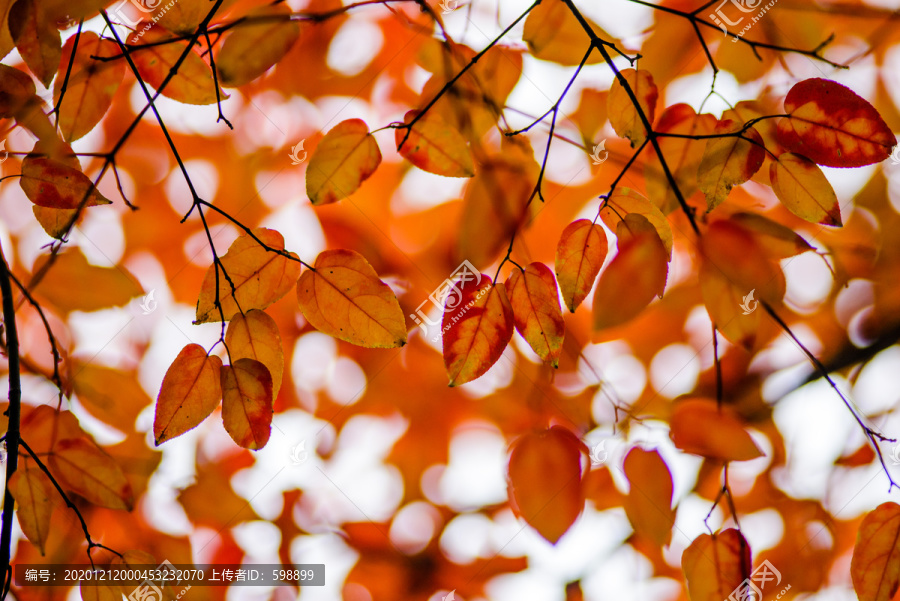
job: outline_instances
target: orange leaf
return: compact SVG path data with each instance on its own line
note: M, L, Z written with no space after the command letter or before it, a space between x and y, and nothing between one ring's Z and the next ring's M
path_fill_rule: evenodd
M674 242L672 230L667 219L660 209L644 196L635 190L625 187L618 187L602 204L600 215L601 220L613 231L617 231L619 222L629 214L635 213L644 217L653 225L666 250L667 258L670 259Z
M235 442L242 447L255 450L265 447L270 435L273 410L272 378L267 367L255 359L243 358L235 361L233 365L224 367L221 372L221 385L223 393L222 416L224 427Z
M524 435L513 443L508 470L509 497L514 511L551 543L555 544L574 523L584 508L584 496L581 467L582 443L568 430L559 426L554 426L544 431Z
M698 172L698 186L707 198L707 210L711 211L725 200L733 186L746 182L761 168L766 155L762 137L755 129L751 128L737 136L714 138L708 140ZM734 133L741 129L742 124L732 120L723 120L718 122L714 134Z
M118 464L108 455L87 438L58 441L53 448L53 452L49 458L49 467L62 486L77 493L93 504L113 509L132 509L134 500L131 487Z
M460 294L458 301L454 299L456 310L445 309L442 320L443 356L450 386L460 385L482 376L500 357L510 340L514 330L513 312L504 285L500 283L493 285L490 277L481 274L479 279L462 281L457 284Z
M16 514L22 531L31 543L38 547L43 556L45 552L45 545L50 529L50 522L53 511L57 504L58 494L47 475L29 460L24 459L9 481L9 490L16 502Z
M569 224L564 230L560 238L556 252L555 269L564 302L572 313L588 294L605 260L608 250L606 234L602 227L586 219L580 219Z
M75 247L67 251L60 253L47 277L43 278L33 291L49 301L57 309L63 312L76 311L91 311L123 305L135 297L143 294L143 290L131 274L123 266L103 267L89 264L79 248ZM49 256L41 256L35 263L35 271L39 270L49 260Z
M178 37L160 25L142 20L128 39L128 44L134 46L131 50L131 56L142 79L149 85L158 90L185 51L186 43L181 41L171 41ZM220 91L218 97L215 83L209 65L192 48L178 68L177 72L161 91L164 96L185 104L204 105L216 103L219 96L223 99L229 97Z
M857 167L879 162L887 158L896 143L894 135L875 107L847 87L828 79L814 78L802 81L793 86L786 96L784 104L785 111L789 116L780 120L777 129L777 140L790 151L807 157L817 164L833 167Z
M674 406L670 419L670 437L677 448L688 453L723 461L741 461L754 459L763 455L743 426L739 418L729 406L724 405L720 408L714 400L699 398L691 398L679 401Z
M280 20L264 21L235 28L225 39L215 61L219 81L223 86L230 87L241 86L257 78L282 59L299 37L300 31L298 24L285 18ZM283 4L260 7L248 13L247 17L284 16L290 15L290 9Z
M222 360L215 356L208 356L204 348L196 344L188 344L182 350L170 366L164 377L157 400L154 423L154 438L157 446L194 428L210 415L222 398L221 378Z
M885 502L866 515L860 525L852 557L850 571L854 589L860 601L888 601L893 598L900 584L900 505L893 502Z
M136 373L127 371L121 368L115 369L94 364L77 361L73 363L75 375L74 380L74 390L79 400L88 412L106 423L124 432L134 427L135 420L142 409L152 404L152 400L140 384Z
M839 204L834 190L822 171L814 162L803 156L785 152L772 162L770 169L770 178L774 192L783 205L797 216L810 222L833 226L842 226Z
M47 13L45 3L38 0L17 0L10 9L8 19L9 30L19 52L28 67L45 87L49 87L59 65L61 53L61 38L54 22Z
M241 311L265 308L282 298L291 289L302 268L295 253L286 252L293 260L282 254L268 250L248 234L238 237L230 246L227 253L220 257L220 265L213 264L206 272L198 299L195 324L221 320L223 314L226 321ZM276 230L258 228L251 231L253 235L271 249L284 252L284 237ZM216 303L217 297L221 307L221 315Z
M650 303L654 296L662 296L666 283L668 272L666 251L659 237L654 232L641 232L623 245L601 275L595 291L593 302L593 326L595 331L625 323L635 317Z
M668 545L670 540L675 519L675 512L671 507L673 491L672 477L669 469L657 451L648 451L638 448L633 448L626 457L624 463L624 472L630 484L630 489L624 503L625 513L635 531L646 536L658 545Z
M326 134L319 143L310 160L306 174L306 191L313 205L329 204L350 196L372 175L381 163L382 156L375 138L370 134L366 123L360 119L349 119L339 123Z
M54 159L29 155L22 161L22 174L20 184L25 194L35 205L57 209L76 209L83 205L87 207L112 203L98 192L92 181L79 170Z
M773 259L779 260L793 256L814 249L805 239L788 227L755 213L734 213L730 218L732 222L736 223L750 232L763 250Z
M13 118L27 104L36 100L36 87L32 78L22 71L4 64L0 64L0 118Z
M397 128L395 132L395 141L402 156L421 169L425 171L448 177L472 177L474 173L473 157L465 139L460 133L448 125L438 114L429 112L409 129ZM410 110L405 117L405 123L411 122L419 112Z
M639 146L647 139L647 130L642 121L634 103L620 80L616 78L613 83L607 98L607 111L611 125L619 136L630 140L632 148ZM637 100L642 111L651 125L654 119L656 103L658 98L658 90L649 71L629 68L619 72L628 84Z
M123 79L126 65L124 60L103 61L92 57L104 58L120 55L120 50L115 42L101 38L94 32L86 31L81 34L69 76L65 94L59 108L59 126L65 140L71 142L82 137L92 130L103 117L111 105L113 98ZM54 88L54 102L59 102L63 81L65 81L76 37L72 36L65 44Z
M751 552L748 543L737 529L727 529L716 534L700 534L682 554L682 567L685 577L690 601L724 601L750 576L751 562Z
M535 7L526 18L522 37L529 47L534 58L571 66L580 63L589 47L591 40L576 17L562 2L544 2ZM595 33L604 40L615 41L611 36L596 24L585 18L585 20ZM594 52L585 64L595 64L603 60L598 52Z
M513 314L516 330L524 337L536 354L556 368L561 354L565 327L559 304L559 293L552 271L542 263L534 262L527 266L524 272L517 269L512 272L506 282L509 299Z
M279 330L274 320L262 311L254 309L242 314L236 314L229 324L225 337L225 343L229 350L231 359L235 362L239 359L244 358L254 359L262 363L268 370L272 379L272 396L276 399L281 387L284 364L284 354Z
M301 311L310 324L318 330L344 341L368 348L390 348L402 346L406 343L406 327L404 315L395 295L389 286L380 280L377 273L361 254L351 250L339 249L324 251L316 258L315 269L306 269L297 283L297 295Z

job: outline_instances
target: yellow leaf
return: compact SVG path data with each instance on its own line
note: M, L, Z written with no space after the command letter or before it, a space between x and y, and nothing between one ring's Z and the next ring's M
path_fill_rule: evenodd
M589 292L605 260L608 250L606 234L602 227L583 218L569 224L562 233L556 251L555 270L564 302L573 314Z
M313 153L306 172L306 186L307 194L313 205L329 204L350 196L372 175L381 163L382 157L376 141L369 132L367 124L362 119L349 119L338 124L324 136Z
M98 59L121 55L118 45L110 40L102 39L93 31L86 31L81 34L67 83L66 91L59 109L59 126L65 140L71 142L82 137L92 130L107 112L124 76L126 64L124 60L103 61ZM65 81L76 37L72 36L65 44L54 88L54 102L59 102L62 85Z
M591 43L591 39L571 10L562 2L543 2L533 9L526 19L522 36L523 40L527 43L535 58L554 62L564 65L579 65ZM602 28L586 19L595 34L608 41L615 42ZM594 51L586 64L594 64L603 60L599 53Z
M403 313L392 289L381 281L375 271L362 255L350 250L339 249L323 251L317 258L314 270L305 270L297 283L297 295L301 311L310 324L318 330L337 338L361 346L371 348L389 348L403 346L406 342L406 326Z
M59 65L61 53L61 38L54 22L47 13L45 4L37 0L17 0L10 9L8 17L9 31L23 60L31 71L45 87L49 87Z
M472 155L465 139L460 133L448 125L438 114L429 112L409 129L399 128L395 129L395 139L400 154L414 165L426 171L448 177L472 177L474 173L474 165ZM419 112L410 110L405 117L405 123L411 122Z
M88 207L112 203L98 192L92 181L79 170L54 159L29 155L22 161L22 174L20 184L27 197L36 205L56 209L76 209L82 206Z
M805 239L788 227L755 213L740 213L733 214L730 219L752 233L756 241L768 255L778 261L814 249Z
M198 299L195 324L221 320L223 314L226 321L232 319L235 314L253 309L264 309L284 296L292 288L302 268L295 253L287 253L293 260L282 254L268 250L246 233L236 238L225 255L220 256L220 265L213 264L206 272ZM284 237L276 230L258 228L252 231L253 235L271 249L284 252ZM221 307L221 314L216 304L217 297Z
M167 78L186 48L185 42L171 40L178 37L157 24L142 20L128 39L128 44L136 47L130 49L132 58L143 80L156 90ZM209 65L192 49L178 68L177 73L166 85L161 92L164 96L185 104L204 105L217 103L216 87ZM220 96L223 100L229 96L220 91Z
M49 467L62 486L77 493L93 504L113 509L122 509L131 510L134 502L132 490L119 465L108 455L92 442L85 438L57 441L49 458Z
M243 85L257 78L282 59L299 37L300 30L298 24L286 19L291 11L286 4L261 7L249 12L247 17L276 17L283 14L284 19L267 21L235 28L225 39L215 61L219 82L225 87L235 87Z
M91 265L77 247L59 254L49 272L33 290L47 300L57 309L64 312L75 311L91 311L123 305L133 298L143 294L143 290L133 277L122 266L110 267L102 267ZM36 272L50 259L46 256L41 256L35 263Z
M559 303L559 292L552 271L542 263L534 262L527 266L524 272L517 269L512 272L507 280L506 285L513 314L516 329L525 339L538 356L544 361L550 363L554 368L558 367L559 359L562 349L565 327Z
M157 446L194 428L210 415L222 398L221 378L222 360L215 356L208 356L204 348L196 344L190 344L183 348L167 371L162 383L157 402L154 421L154 438Z
M630 140L632 148L639 146L647 139L647 130L643 123L632 99L617 77L613 83L607 98L607 111L611 125L619 136ZM655 108L658 97L658 91L651 74L647 71L628 68L619 72L628 84L648 122L652 125L655 114Z
M76 361L73 366L74 377L74 390L79 400L93 416L124 432L134 428L136 417L143 409L151 404L152 400L139 383L135 372L105 367L91 363Z
M262 311L254 309L242 314L236 314L230 322L225 335L225 342L233 361L243 358L255 359L263 364L268 370L272 378L273 392L273 398L277 398L282 382L284 363L284 354L279 330L274 320Z
M671 254L674 242L672 231L667 219L660 209L644 196L635 190L625 187L618 187L605 201L600 212L601 220L613 231L618 230L618 223L630 213L636 213L646 218L654 227L666 250L667 258L671 260Z
M267 367L255 359L243 358L235 361L233 365L224 367L221 372L221 383L223 395L222 416L224 427L236 444L242 447L255 450L263 448L269 440L273 411L272 379Z
M759 170L766 156L762 138L755 129L751 128L739 136L734 136L708 139L698 171L698 186L707 198L707 210L710 211L723 202L733 187L747 181ZM734 133L741 129L742 124L731 120L718 121L714 134Z
M50 531L50 522L53 511L57 504L58 494L47 475L28 459L23 459L9 482L9 490L16 502L16 514L23 532L30 542L38 547L42 556L45 552L45 544Z
M833 226L842 226L840 208L835 192L819 166L805 157L790 153L783 153L772 163L770 169L770 178L774 192L783 205L794 214L810 222Z
M865 516L859 528L851 562L850 571L854 589L860 601L890 601L894 596L900 584L900 505L893 502L885 502Z
M718 407L716 401L700 398L692 398L679 401L674 406L670 420L670 437L677 448L689 453L721 461L743 461L757 458L763 455L743 426L739 418L729 406Z
M751 554L749 546L739 531L735 529L728 529L716 534L700 534L682 554L682 568L685 575L690 601L724 601L750 576L751 564Z
M669 469L657 451L646 451L637 447L628 452L624 462L624 473L630 484L630 489L624 503L624 510L635 531L647 537L658 545L668 545L670 540L675 519L675 511L671 508L673 489L672 477Z

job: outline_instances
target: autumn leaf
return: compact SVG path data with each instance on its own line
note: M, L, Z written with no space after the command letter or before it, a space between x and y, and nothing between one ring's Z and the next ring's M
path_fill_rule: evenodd
M17 0L10 9L8 17L9 31L23 60L31 71L45 87L49 87L59 65L61 53L61 39L55 24L49 17L45 9L45 4L37 0Z
M617 230L619 222L629 214L637 214L646 218L654 227L666 250L667 258L670 259L674 241L672 230L666 217L659 208L639 192L626 187L618 187L602 204L600 215L601 220L613 231Z
M671 508L673 489L672 476L669 469L657 451L646 451L636 447L626 455L624 463L624 473L630 484L630 489L624 503L625 513L635 531L647 537L655 543L662 546L669 544L675 519L675 511Z
M606 234L602 227L583 218L570 223L563 231L556 249L555 270L564 302L572 314L588 294L605 260L608 250Z
M474 173L474 165L471 151L462 135L446 123L439 115L428 112L410 127L399 127L395 129L395 140L400 154L414 165L425 171L448 177L472 177ZM405 123L409 124L420 113L411 110L405 117Z
M773 259L779 260L800 254L814 249L804 238L788 227L761 215L750 213L741 212L731 215L730 220L739 225L752 234L757 244Z
M737 529L727 529L719 533L699 535L682 554L682 568L685 575L690 601L724 601L750 576L751 566L751 550L743 535Z
M306 269L297 282L297 295L301 312L313 327L336 338L367 348L389 348L403 346L406 342L406 327L404 315L392 289L379 279L377 273L362 255L351 250L339 249L324 251L317 257L314 269Z
M785 98L784 106L787 117L778 121L777 140L790 152L807 157L816 164L833 167L858 167L882 161L888 157L896 143L895 136L875 107L848 88L836 82L821 78L805 79L793 86Z
M231 245L225 255L220 256L218 266L215 262L206 272L198 299L195 324L221 320L223 315L226 321L232 319L235 314L253 309L263 309L277 301L290 291L300 273L301 266L296 254L285 251L283 236L276 230L258 227L249 234L240 235ZM265 249L257 240L269 247ZM216 305L217 300L222 310Z
M522 517L548 541L555 545L576 520L584 507L584 495L582 483L581 458L584 445L568 430L559 426L554 426L546 430L523 435L512 444L508 470L508 485L510 501L516 514Z
M209 416L218 405L222 397L221 376L222 360L215 356L209 356L203 348L196 344L188 344L182 350L166 372L157 400L154 422L154 438L157 446L194 428Z
M93 443L85 438L58 441L54 446L53 451L49 458L49 467L62 486L80 495L93 504L113 509L131 510L134 502L132 490L120 467L112 458Z
M822 171L814 162L803 156L786 152L771 163L770 176L774 192L783 205L794 214L810 222L833 226L842 226L839 204L834 190Z
M91 415L124 432L134 427L135 419L142 410L152 404L152 400L140 384L136 373L104 366L93 363L75 362L74 392L84 407Z
M215 61L219 82L225 87L238 87L256 79L281 60L299 38L300 30L298 23L288 20L290 8L283 4L277 4L254 9L247 14L248 18L270 17L272 19L234 29L225 39ZM284 18L276 20L279 15Z
M24 106L37 100L36 93L36 87L32 78L22 71L13 67L0 63L0 118L14 118Z
M55 209L76 209L82 206L89 207L112 203L98 192L92 181L79 170L54 159L30 155L22 161L22 174L20 184L25 194L35 205Z
M650 303L654 296L662 296L666 283L668 272L667 256L662 242L655 233L642 232L623 245L601 275L596 288L593 301L593 326L595 331L623 324L635 317Z
M866 515L860 524L850 566L850 571L854 589L860 601L891 601L900 585L900 505L893 502L885 502Z
M647 137L647 130L631 97L618 76L613 82L607 100L607 111L612 127L620 137L629 139L633 148L642 145ZM654 119L656 103L658 98L658 90L649 71L629 68L619 72L621 76L627 83L647 121L652 125Z
M676 402L670 418L670 436L675 446L683 451L711 459L726 461L743 461L757 458L763 455L732 409L727 406L718 406L714 400L699 398L690 398Z
M177 37L159 24L143 21L138 23L134 32L128 37L128 44L134 46L131 50L131 56L143 81L157 90L168 77L186 49L186 43L177 41ZM202 105L215 104L219 98L224 99L228 97L224 92L217 93L216 86L210 67L195 51L191 49L161 92L164 96L185 104Z
M376 141L369 131L367 124L362 119L349 119L339 123L322 138L312 155L306 173L306 191L313 205L329 204L350 196L372 175L381 163L382 157Z
M255 450L263 448L269 439L273 414L273 402L272 379L267 367L255 359L242 358L236 360L233 365L223 367L221 371L222 405L222 416L224 427L236 444L242 447Z
M526 42L534 57L543 60L555 62L564 65L579 65L590 45L591 40L579 21L562 2L542 2L532 10L525 21L522 39ZM603 39L614 42L613 38L596 24L585 18L585 22L589 25L594 33ZM594 52L585 64L594 64L603 60L599 53Z
M103 267L89 264L79 248L75 247L58 255L49 273L36 287L33 291L49 301L61 311L92 311L123 305L144 292L133 276L121 266ZM41 256L35 264L35 270L41 268L50 258L46 256Z
M16 514L22 531L31 543L40 549L41 556L45 554L45 544L50 531L52 512L58 504L58 494L46 474L28 460L22 460L17 470L9 481L8 487L16 502Z
M740 131L742 124L731 120L720 120L713 133L727 136L708 140L698 171L698 186L707 198L707 210L711 211L723 202L733 187L749 180L761 167L766 155L764 143L759 133L751 127L739 135L727 135Z
M535 262L528 265L524 271L514 269L505 283L516 329L525 339L540 358L557 369L562 348L565 326L559 304L559 293L553 273L543 263Z
M254 309L242 314L235 315L229 324L225 336L225 342L233 362L245 358L257 360L267 368L272 378L272 398L277 398L281 385L284 367L284 355L281 338L277 325L273 319L262 311Z

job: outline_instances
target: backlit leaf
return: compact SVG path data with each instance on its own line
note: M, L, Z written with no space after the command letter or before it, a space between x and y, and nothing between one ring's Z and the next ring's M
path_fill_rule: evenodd
M22 161L22 174L20 184L27 197L37 206L58 209L77 209L87 197L83 206L88 207L112 203L98 192L90 179L79 170L51 158L30 155Z
M596 288L593 301L593 326L595 331L625 323L635 317L650 303L654 296L662 296L668 275L668 266L666 252L662 242L655 233L642 232L623 245L601 275Z
M272 378L272 398L277 398L281 385L284 367L284 355L281 338L277 325L273 319L262 311L254 309L242 314L235 314L228 326L225 337L225 341L233 361L244 358L254 359L262 363L268 370Z
M581 459L583 444L568 430L559 426L555 426L543 431L523 435L513 443L509 462L508 473L509 498L515 512L548 541L555 544L574 523L584 508L584 493L582 483Z
M770 219L754 213L737 213L732 215L730 219L752 233L756 241L768 255L777 260L797 255L814 248L801 236L788 227Z
M450 386L460 385L480 377L498 360L511 338L514 330L513 311L504 285L500 283L494 285L489 277L482 274L480 279L460 281L457 285L461 296L454 300L453 308L446 307L442 319L443 355Z
M188 344L182 350L168 369L162 383L156 406L154 422L154 434L156 446L180 435L199 425L218 405L222 397L221 378L222 360L217 357L208 355L203 347L196 344Z
M85 438L59 441L53 448L53 452L49 459L49 467L62 486L80 495L92 503L106 508L131 510L134 500L131 488L120 467L112 458L93 443Z
M733 187L749 180L761 167L766 155L762 137L755 129L751 128L737 136L708 139L698 173L698 186L707 198L707 210L710 211L723 202ZM742 124L729 120L718 121L714 133L719 134L735 133L741 129Z
M80 37L63 99L59 109L59 126L65 140L71 142L82 137L92 130L107 112L124 76L126 65L124 60L103 61L92 57L104 58L120 55L116 42L106 39L101 39L95 32L85 31ZM64 47L54 88L54 102L58 102L76 38L72 36L67 41Z
M459 132L451 127L438 115L429 112L412 126L411 130L401 128L395 129L395 141L402 156L421 169L433 173L449 177L472 177L474 173L474 165L472 155L465 139ZM405 123L410 123L419 112L410 110L405 117Z
M53 511L58 503L58 493L45 473L31 461L22 459L17 470L9 481L9 490L16 502L16 514L22 531L31 543L37 546L43 556L45 552L45 544L50 531L50 522Z
M725 601L751 574L751 550L740 531L733 529L727 529L718 533L699 535L682 554L682 568L685 575L690 601Z
M138 414L153 401L140 385L136 373L104 366L93 363L83 363L78 361L75 368L74 390L79 400L89 413L108 424L122 431L133 428Z
M277 301L290 291L301 270L301 263L277 252L268 250L247 233L236 238L225 255L220 255L220 265L212 264L205 274L198 300L195 324L221 320L223 313L225 320L230 320L237 313L254 309L263 309ZM283 236L275 230L264 228L252 229L253 235L271 249L285 252ZM286 252L285 254L296 259L297 254ZM222 314L216 305L217 296L221 307Z
M381 281L376 272L363 256L353 250L338 249L324 251L317 257L314 270L308 269L303 272L296 286L300 310L313 327L336 338L361 346L371 348L389 348L403 346L406 342L406 327L404 315L395 295L391 288Z
M624 463L624 473L630 484L630 489L624 503L625 513L635 531L647 537L658 545L668 545L670 540L675 519L675 512L671 507L673 491L672 476L669 469L657 451L646 451L640 448L633 448L626 456Z
M10 118L15 117L22 107L36 99L36 87L32 78L22 71L13 67L0 63L0 118Z
M543 2L533 9L526 19L522 36L535 58L554 62L564 65L579 65L590 45L591 40L578 20L563 2ZM612 37L597 25L586 18L586 21L595 33L605 40L613 41ZM585 64L595 64L603 59L595 50Z
M674 241L671 227L667 219L660 209L644 196L635 190L625 187L618 187L605 201L600 212L601 219L611 230L616 231L618 227L618 223L630 213L635 213L643 216L653 225L666 250L667 256L670 260Z
M236 444L242 447L255 450L263 448L269 439L273 414L272 378L267 367L255 359L244 358L235 360L233 365L223 367L221 372L222 400L222 416L224 427Z
M132 58L143 80L156 90L167 78L186 48L186 43L181 41L170 41L176 36L159 25L146 21L141 21L128 39L128 44L136 46L130 50ZM177 72L161 91L164 96L185 104L204 105L217 103L216 87L210 67L193 48L178 68ZM225 94L220 92L221 99L228 98Z
M121 266L105 267L91 265L76 246L58 255L52 268L36 287L34 291L47 300L60 311L92 311L123 305L144 292L132 275ZM46 256L42 256L35 262L35 270L40 269L50 258Z
M286 19L265 21L236 28L226 37L215 60L219 82L225 87L235 87L243 85L257 78L282 59L299 37L300 31L298 23ZM249 18L269 16L290 15L290 10L284 3L258 8L248 13Z
M565 327L559 304L559 292L552 271L542 263L535 262L528 265L524 272L517 269L513 270L506 282L506 286L516 329L526 340L534 351L542 360L551 364L554 368L558 367L559 357L561 353Z
M900 505L893 502L884 502L864 517L859 528L851 562L850 571L854 589L860 601L890 601L894 596L900 584Z
M882 161L888 157L896 142L895 136L876 109L867 101L848 88L836 82L819 77L802 81L793 86L786 96L784 103L785 111L789 116L778 121L777 140L791 152L807 157L817 164L833 167L857 167Z
M631 97L618 78L614 80L607 99L607 110L612 127L620 137L629 139L633 148L639 146L646 140L647 131ZM625 79L647 120L652 125L654 120L656 103L658 98L658 91L651 74L647 71L629 68L620 71L621 76Z
M580 219L569 224L563 231L556 250L555 270L564 302L573 314L576 308L587 296L605 260L608 250L606 234L602 227L586 219Z
M743 461L757 458L763 455L743 426L739 418L729 406L724 405L720 408L714 400L699 398L691 398L679 401L674 406L670 420L670 436L676 447L688 453L723 461Z
M44 86L48 88L57 70L61 54L61 39L55 23L46 12L44 3L37 0L17 0L11 7L8 17L9 31L23 60L32 72Z
M339 123L322 138L312 155L306 173L306 190L312 204L317 205L329 204L350 196L373 174L380 164L382 158L377 142L369 132L367 124L362 119L349 119Z
M796 215L810 222L833 226L842 226L839 204L834 190L822 171L814 162L803 156L785 152L772 162L770 169L770 177L775 194L784 206Z

